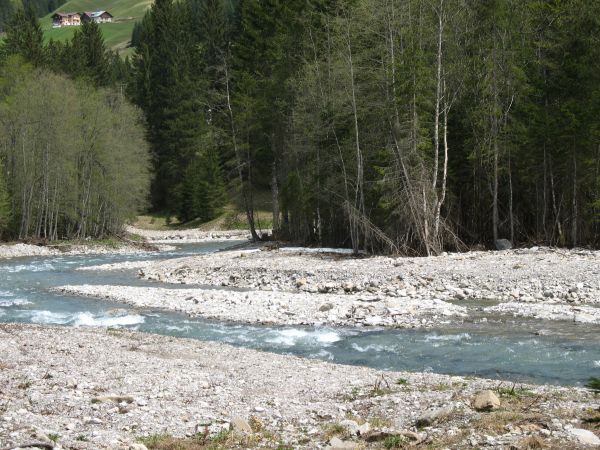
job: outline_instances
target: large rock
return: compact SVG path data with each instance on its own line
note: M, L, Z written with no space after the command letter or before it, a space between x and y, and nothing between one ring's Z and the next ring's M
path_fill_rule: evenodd
M340 426L341 426L347 430L347 432L353 435L357 435L359 432L359 426L357 422L352 420L347 419L340 422Z
M449 407L445 407L441 408L431 409L426 411L418 418L416 422L416 426L421 427L429 426L449 416L453 412L453 408Z
M512 244L509 240L505 239L499 239L494 241L494 244L497 250L501 251L505 250L509 250L513 248Z
M129 450L148 450L148 449L144 444L140 443L134 443L129 446Z
M252 433L253 431L249 423L244 419L240 417L235 417L231 420L230 425L230 429L235 432L246 433Z
M499 408L501 403L500 400L495 393L489 390L487 390L478 393L473 400L473 408L479 411L488 411Z
M579 443L595 447L600 447L600 438L592 432L588 430L576 428L573 428L568 431L577 439Z
M358 443L347 441L343 441L340 439L336 437L335 437L330 440L330 444L327 448L327 450L357 450L360 448L359 447Z

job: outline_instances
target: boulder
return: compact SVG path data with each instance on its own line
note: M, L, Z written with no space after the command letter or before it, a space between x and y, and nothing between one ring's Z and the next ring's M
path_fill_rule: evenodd
M339 425L345 428L349 434L356 435L359 433L359 426L357 422L352 420L347 419L342 421L341 421Z
M493 410L499 408L501 403L500 400L495 393L489 390L487 390L478 393L474 398L472 403L475 410L480 411L488 411Z
M358 433L360 436L364 436L369 434L371 430L371 427L369 423L367 422L363 423L365 424L360 425L358 429Z
M508 250L512 249L513 248L512 244L509 240L505 239L499 239L494 241L495 248L499 251Z
M416 422L416 426L421 427L429 426L449 416L453 412L453 408L449 407L430 409L426 411L418 418Z
M249 434L253 432L251 427L249 423L244 419L240 417L235 417L231 420L230 425L230 430L235 431L233 432L249 433Z
M330 440L330 444L327 448L327 450L357 450L359 449L359 445L357 443L348 441L343 441L340 439L336 437L335 437Z
M344 282L342 285L343 290L346 292L351 292L355 290L355 285L351 282Z
M324 303L319 307L319 311L321 312L325 312L329 311L335 307L330 303Z
M592 432L588 430L576 428L570 428L569 432L579 443L595 447L600 447L600 439L597 435Z
M134 443L129 446L129 450L148 450L148 449L144 444L140 443Z

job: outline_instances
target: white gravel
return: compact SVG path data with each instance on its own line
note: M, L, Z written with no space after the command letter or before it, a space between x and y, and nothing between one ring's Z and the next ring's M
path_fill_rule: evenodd
M412 327L439 324L453 316L466 317L466 308L435 299L414 300L409 298L380 297L367 293L360 295L338 295L334 294L323 296L300 292L296 293L260 291L243 292L228 290L206 289L167 289L163 288L96 285L82 285L78 286L62 286L54 289L62 293L107 299L126 303L137 307L160 308L184 312L193 316L230 321L264 324L291 325L379 326Z
M129 225L126 229L127 232L141 236L149 242L154 243L172 244L173 243L198 243L214 241L239 240L247 240L252 237L247 230L221 230L205 231L198 229L166 230L149 230L137 228Z
M93 243L89 245L83 244L66 245L58 247L48 246L41 246L19 243L13 244L0 244L0 260L4 259L21 257L44 256L75 255L85 255L122 253L131 254L141 254L149 252L136 246L125 244L120 245L117 247ZM172 247L164 246L157 246L158 249L163 251L172 249Z
M323 297L323 303L331 295L349 296L368 295L394 304L415 302L425 304L433 299L446 302L458 300L466 303L491 300L503 303L487 311L550 320L573 320L595 324L600 323L600 255L598 251L539 248L501 252L474 252L427 258L401 258L382 257L354 258L338 253L317 253L300 248L244 252L231 251L158 262L144 266L139 274L144 278L161 282L249 289L255 291L269 291L299 293Z
M279 445L301 449L326 449L334 430L354 429L365 421L373 431L357 437L349 430L339 437L361 448L382 448L382 442L366 442L380 433L403 433L421 441L422 448L524 448L521 443L536 437L545 447L583 449L580 438L592 439L594 434L582 431L587 411L598 407L598 399L582 389L544 386L516 386L530 390L526 397L501 396L502 405L498 412L478 412L472 409L474 394L484 389L510 389L511 384L496 381L439 375L387 372L254 351L212 342L208 343L112 329L71 328L0 324L0 448L31 442L57 442L57 449L131 449L138 438L163 433L183 437L206 431L211 436L230 428L231 421L254 424L252 442L258 447L275 448ZM423 417L435 417L425 428L416 428L416 422ZM249 448L243 444L226 448Z

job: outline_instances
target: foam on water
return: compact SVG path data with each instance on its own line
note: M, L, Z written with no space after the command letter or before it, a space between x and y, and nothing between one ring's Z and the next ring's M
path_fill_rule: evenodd
M275 332L276 336L265 340L270 343L291 346L295 345L300 339L304 338L308 335L307 331L296 329L288 329L284 330Z
M596 361L595 360L593 365L596 367L599 367L600 369L600 360Z
M136 314L134 315L129 314L118 316L102 314L96 316L89 312L81 312L72 314L66 313L60 313L43 310L35 310L33 311L24 311L22 315L29 314L29 318L32 323L52 325L71 325L77 327L113 327L138 325L145 322L145 317Z
M47 324L62 325L67 324L72 316L71 314L63 313L58 313L45 310L35 310L30 312L30 319L32 323L41 324Z
M54 270L54 266L49 262L44 262L42 263L38 263L15 265L8 265L0 266L0 272L16 273L25 272L38 272L49 271Z
M424 340L428 342L435 341L454 341L458 342L459 341L470 340L472 336L468 333L462 333L458 334L453 334L441 335L435 334L426 336Z
M25 299L15 298L17 299L6 300L0 299L0 308L3 308L15 306L20 306L25 305L33 303Z
M285 329L281 330L274 330L270 333L275 335L265 340L270 343L287 346L293 346L299 343L318 344L323 346L327 346L339 341L342 339L339 333L328 329L310 331L299 329Z
M370 352L380 352L388 350L389 349L385 346L376 344L371 344L363 346L361 346L357 343L353 343L351 346L353 349L361 353Z
M125 315L116 317L112 316L104 316L94 317L91 313L83 312L75 315L73 319L73 326L103 327L128 326L137 325L145 322L144 316L138 315Z

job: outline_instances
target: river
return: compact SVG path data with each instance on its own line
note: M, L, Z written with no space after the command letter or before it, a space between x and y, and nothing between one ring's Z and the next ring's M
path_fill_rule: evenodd
M565 322L545 322L497 316L483 318L474 306L473 319L463 324L428 330L276 327L236 324L205 320L160 310L141 310L124 304L81 297L60 295L49 290L54 286L86 284L156 286L154 282L137 279L134 270L97 272L75 270L82 267L129 261L170 258L213 252L235 244L231 242L180 245L173 251L159 253L34 257L0 260L0 322L32 323L49 325L123 327L144 332L228 343L237 346L383 369L440 373L495 378L517 382L529 382L565 385L581 385L600 372L600 334L597 326ZM170 285L174 289L184 286Z

